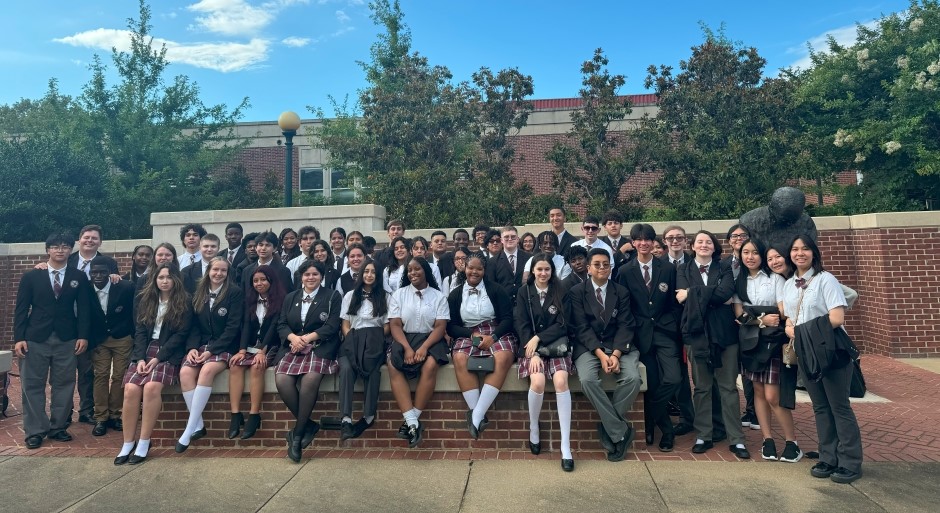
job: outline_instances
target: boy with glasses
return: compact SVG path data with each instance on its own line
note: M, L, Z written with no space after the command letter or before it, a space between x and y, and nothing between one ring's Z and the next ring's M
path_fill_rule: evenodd
M690 254L687 250L687 236L685 230L681 226L675 225L671 225L666 228L663 237L663 241L668 245L668 253L662 257L664 260L678 266L682 264L690 258Z
M616 267L615 255L611 247L598 238L600 226L600 220L595 216L588 215L583 221L581 227L584 238L574 242L570 246L578 246L585 247L589 254L593 249L598 248L606 250L613 268Z

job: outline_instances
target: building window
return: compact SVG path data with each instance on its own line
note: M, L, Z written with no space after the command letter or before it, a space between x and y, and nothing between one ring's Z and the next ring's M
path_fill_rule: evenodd
M345 176L345 170L331 170L330 185L330 197L335 201L351 201L355 199L355 192L349 185Z
M299 188L300 192L306 192L318 196L330 198L334 201L352 202L355 198L355 192L346 181L345 170L340 169L326 170L320 167L313 168L302 168L300 171L300 181Z
M299 189L302 192L307 192L316 195L324 195L324 174L322 168L305 168L300 170Z

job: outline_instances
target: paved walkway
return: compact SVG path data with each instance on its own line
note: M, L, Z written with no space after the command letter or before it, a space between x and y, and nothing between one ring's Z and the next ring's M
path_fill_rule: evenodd
M862 364L870 391L886 400L882 402L858 402L853 405L861 428L866 462L940 462L940 365L938 360L929 360L916 366L905 361L879 356L863 356ZM0 456L100 456L113 458L121 442L120 433L110 432L104 437L91 437L91 426L76 424L69 429L76 439L66 444L46 440L41 449L32 451L25 449L19 414L20 399L18 378L14 378L11 390L11 404L7 418L0 418ZM309 458L392 459L430 460L434 459L475 460L535 460L554 465L557 455L553 453L534 457L526 451L462 450L399 450L373 451L353 450L337 447L304 451ZM703 455L694 455L690 451L695 435L690 434L677 439L675 453L661 453L654 447L628 454L628 458L635 461L738 461L723 445ZM201 449L193 446L184 457L255 457L284 458L284 448L240 449ZM817 441L811 406L807 403L799 403L794 413L799 442L804 451L815 449ZM760 431L746 429L747 443L753 455L757 455L761 442ZM598 444L598 451L580 451L575 453L576 461L599 460L606 456ZM171 449L154 449L151 454L157 457L176 456ZM782 433L775 427L775 437L782 440ZM754 461L764 464L759 458Z

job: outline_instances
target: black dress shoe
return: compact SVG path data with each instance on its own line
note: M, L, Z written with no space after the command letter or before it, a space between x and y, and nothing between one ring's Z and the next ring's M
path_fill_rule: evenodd
M697 443L692 447L692 452L696 454L701 454L714 447L714 443L711 441L703 441L705 442Z
M47 436L48 439L63 442L68 442L73 440L72 435L65 430L62 430Z
M236 413L232 413L231 416L229 429L227 435L229 439L233 439L237 437L240 433L241 429L245 422L243 413L238 412Z
M730 445L729 450L737 457L741 459L750 459L750 454L746 447L739 447L736 445Z
M674 448L674 443L675 435L671 433L667 433L662 435L659 445L659 450L662 452L672 452Z
M147 457L146 455L144 456L139 456L135 454L133 454L128 457L127 463L131 465L137 465L142 463L146 461Z
M25 441L26 447L29 449L35 449L39 448L42 444L43 436L39 435L33 435L26 438Z
M598 423L597 426L599 440L604 448L608 453L614 452L615 449L614 444L607 433L602 423Z
M191 434L191 441L195 441L201 439L207 435L207 429L204 427L200 429Z
M364 418L360 418L353 426L353 438L358 438L368 429L374 424L375 420L373 419L372 423L367 422Z
M185 445L179 442L177 442L175 446L175 452L177 453L181 453L185 452L188 448L190 444L185 444Z
M315 436L320 429L320 425L318 422L310 420L306 426L304 434L301 440L301 448L305 449L310 446Z
M115 431L122 432L123 430L123 424L121 419L112 419L108 421L109 425L109 427Z
M409 448L413 448L417 446L421 441L423 437L422 433L423 431L423 427L419 420L418 426L409 426L408 436Z
M260 414L250 414L247 421L246 421L244 430L240 438L242 440L248 439L254 436L256 432L260 427L261 423L261 418Z
M655 441L655 436L653 432L654 431L648 431L645 436L645 439L646 445L652 445Z
M295 434L291 438L287 454L288 456L293 462L298 463L302 460L302 439L298 439Z
M490 423L487 416L484 415L484 417L481 422L478 428L478 431L481 435L485 429L487 429Z
M608 461L614 462L618 462L623 460L625 456L628 443L626 437L620 441L614 444L615 450L609 453L607 457Z
M397 435L398 438L406 440L408 439L408 434L409 428L407 424L407 422L403 422L403 423L399 428Z
M532 443L530 440L529 444L530 452L534 455L539 455L541 451L541 443Z
M342 422L340 430L340 440L343 441L353 438L354 434L353 425L351 422Z
M831 481L841 484L848 484L854 482L862 476L862 472L855 472L840 466L830 476Z
M466 423L468 431L471 437L475 440L479 440L479 431L477 427L473 424L472 415L472 410L467 410L466 415Z
M813 477L820 478L829 478L838 468L827 463L819 462L812 467L810 472Z
M107 432L108 426L107 422L101 421L103 422L97 422L94 427L92 431L92 436L104 436Z
M685 423L680 423L674 426L674 436L682 436L691 432L694 431L694 427L692 425Z
M129 455L119 456L114 459L114 465L119 466L128 463L131 454L127 454Z
M79 423L83 423L93 425L97 424L96 423L96 422L93 417L94 416L89 415L81 414L79 416Z
M561 467L563 471L567 472L571 472L575 469L574 461L573 459L562 459L561 462Z

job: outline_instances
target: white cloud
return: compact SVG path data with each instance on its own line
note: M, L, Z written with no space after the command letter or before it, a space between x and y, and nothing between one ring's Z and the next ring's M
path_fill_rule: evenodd
M842 46L851 46L855 44L857 40L857 26L854 24L833 29L812 38L800 46L788 49L786 53L800 56L789 66L793 68L808 69L812 66L812 64L807 45L811 46L816 53L825 53L828 49L828 39L830 35ZM874 28L877 24L877 19L861 25L870 28Z
M202 0L195 4L189 5L186 9L203 14L196 17L197 27L213 33L228 35L245 35L255 34L273 21L274 13L268 9L253 6L242 0Z
M332 33L330 37L338 37L355 30L355 27L351 26L345 26L336 31Z
M345 12L341 10L336 10L335 15L337 19L340 23L344 23L348 22L351 19Z
M247 43L222 42L216 43L180 43L155 37L152 43L156 46L165 45L167 50L166 58L170 61L223 72L239 71L250 68L266 60L270 45L268 41L258 38L253 38ZM107 50L114 48L123 51L130 51L130 31L100 28L93 30L77 33L71 36L55 39L53 41L80 47Z
M284 45L291 47L304 47L313 41L309 38L305 38L292 36L286 38L281 41Z

